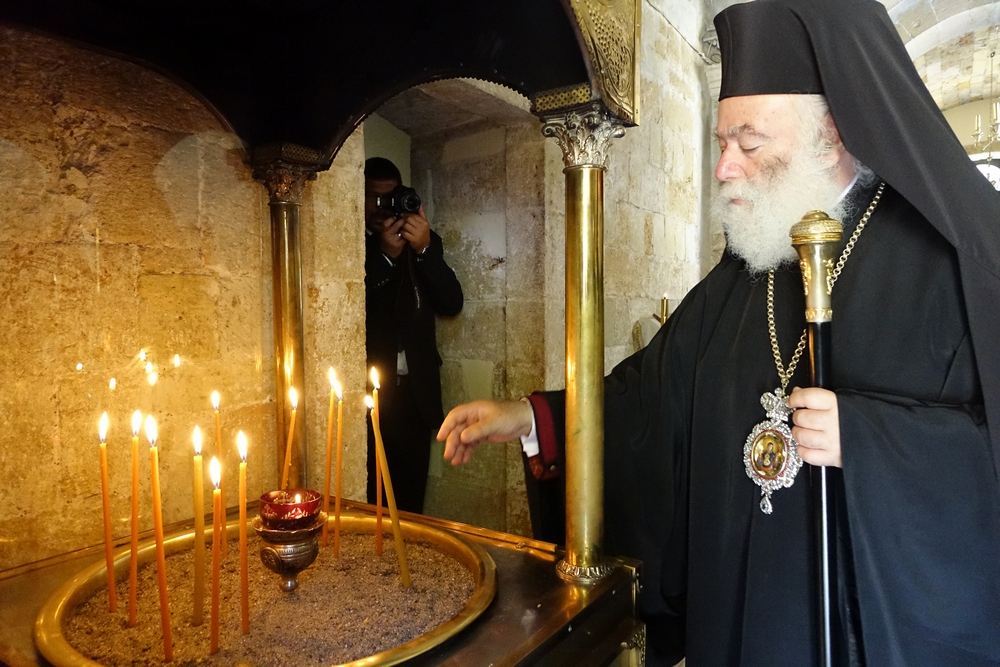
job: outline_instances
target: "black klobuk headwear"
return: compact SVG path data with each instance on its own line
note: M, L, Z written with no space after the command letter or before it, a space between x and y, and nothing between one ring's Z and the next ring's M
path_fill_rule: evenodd
M759 0L729 7L714 18L724 61L720 98L762 94L823 93L846 149L908 200L956 249L993 447L994 472L1000 478L1000 243L1000 195L973 165L916 71L905 48L883 5L873 0Z

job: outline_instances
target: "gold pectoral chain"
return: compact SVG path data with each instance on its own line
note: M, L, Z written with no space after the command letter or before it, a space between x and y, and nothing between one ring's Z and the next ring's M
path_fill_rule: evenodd
M807 343L807 330L804 329L786 371L782 361L776 330L774 311L774 269L768 271L767 305L768 328L772 350L783 394L792 377ZM879 187L870 204L847 243L827 283L828 289L831 293L833 287L854 247L859 237L877 206L884 191L885 183L881 182Z
M802 333L787 369L783 366L777 337L774 313L774 270L768 271L767 303L768 329L772 351L781 386L773 391L764 393L760 400L768 418L753 427L744 444L743 455L746 474L761 490L760 510L768 516L773 512L771 497L776 490L791 487L803 462L797 451L798 446L792 434L789 421L793 411L788 405L785 390L795 370L807 343L807 329ZM828 260L825 267L827 274L826 287L830 292L855 244L877 205L884 190L882 183L845 247L835 267ZM803 267L803 278L808 280L807 265Z

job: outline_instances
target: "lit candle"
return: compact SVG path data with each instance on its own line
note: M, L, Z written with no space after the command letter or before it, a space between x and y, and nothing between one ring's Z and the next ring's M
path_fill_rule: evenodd
M376 554L381 557L383 550L383 537L382 526L383 504L382 500L383 496L382 485L382 468L379 459L380 455L380 450L376 447ZM370 373L370 378L373 385L373 390L372 399L373 403L372 410L372 420L374 429L374 420L377 413L379 381L376 369L372 367Z
M372 410L372 422L376 446L377 460L385 482L386 497L388 502L390 515L392 521L395 544L401 573L402 584L406 588L410 588L411 582L398 513L396 506L388 467L379 425L379 418L378 407L373 398L365 397L372 402L368 405ZM377 379L373 372L373 378Z
M142 413L137 409L133 414L131 422L132 432L132 452L131 519L130 570L129 620L128 627L134 627L137 620L137 580L138 558L139 510L139 468L138 435L142 425Z
M335 507L334 542L334 556L339 558L340 534L340 527L342 466L343 436L343 431L342 427L343 419L343 399L341 386L339 382L335 382L335 391L338 400L337 433L336 471L335 484Z
M109 490L109 482L106 439L108 424L108 414L104 412L99 421L99 435L100 441L99 446L103 515L107 584L110 612L116 612L117 608L111 524Z
M222 501L220 489L221 475L220 465L217 457L213 456L210 463L210 476L214 486L213 497L213 543L210 636L210 654L215 654L219 647L220 580L221 546L221 535L224 521Z
M292 447L295 425L298 400L297 390L292 386L289 390L289 399L292 406L291 416L289 429L287 437L286 451L280 489L287 489L289 479L292 451Z
M334 417L335 397L335 387L336 379L333 367L329 367L328 376L331 387L328 414L328 426L326 442L325 474L324 489L324 499L323 510L329 517L329 503L332 459L332 448ZM321 545L325 548L328 543L328 528L329 522L323 524Z
M171 623L170 619L166 573L164 541L160 485L158 467L157 428L155 420L151 415L147 415L145 426L146 434L150 444L150 451L154 526L160 609L165 661L170 662L173 656Z
M247 517L246 498L246 478L247 438L241 429L237 436L237 445L240 457L239 472L239 537L241 588L241 628L243 634L249 634L249 584L248 561Z
M220 396L217 391L213 391L211 397L214 412L215 428L215 445L216 455L220 460L220 466L224 461L224 452L222 446L221 429L220 412L219 408L220 402ZM222 558L225 559L228 555L228 542L226 530L222 530ZM220 480L219 488L224 510L227 506L226 499L224 476Z
M193 504L195 533L194 550L194 584L192 625L197 626L201 625L203 621L204 585L205 553L204 526L203 459L201 452L203 443L202 434L199 427L195 425L192 436L194 450L193 465Z

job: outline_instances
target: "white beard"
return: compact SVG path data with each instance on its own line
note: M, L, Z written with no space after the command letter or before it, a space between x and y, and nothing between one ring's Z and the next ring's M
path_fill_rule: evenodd
M744 260L752 273L763 273L784 263L799 259L789 237L789 229L811 210L823 210L834 219L842 220L843 202L836 202L843 189L835 180L834 170L826 166L808 149L799 149L787 161L775 160L762 167L760 183L747 181L721 183L718 194L712 204L712 214L724 227L729 249L736 255ZM736 199L745 200L741 205L732 202Z

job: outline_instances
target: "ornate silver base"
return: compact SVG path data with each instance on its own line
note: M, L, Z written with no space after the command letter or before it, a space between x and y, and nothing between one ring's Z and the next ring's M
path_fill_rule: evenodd
M321 511L315 523L305 528L290 530L282 530L265 528L259 516L254 518L253 527L265 544L261 546L260 557L266 567L282 577L281 589L287 592L293 592L298 586L297 575L314 562L319 552L319 536L323 526L327 521L327 514Z
M556 569L558 575L567 582L575 584L593 584L603 579L619 568L619 561L604 558L597 564L586 566L571 565L566 559L562 559L557 562Z

